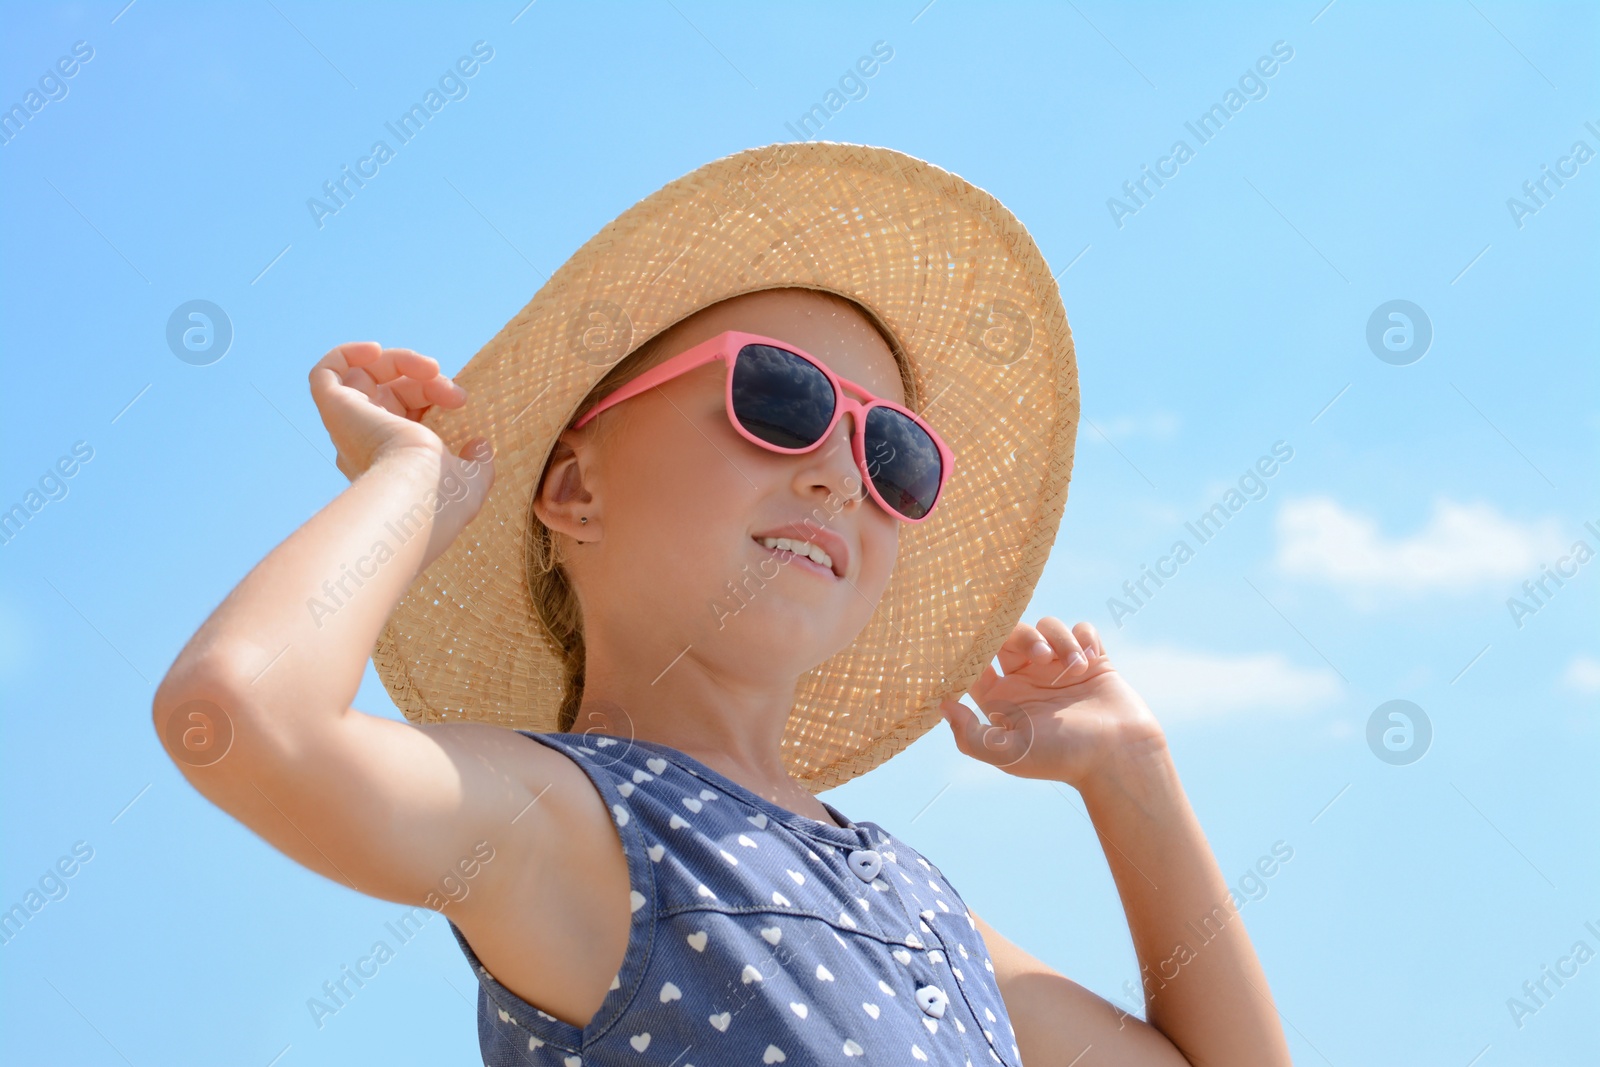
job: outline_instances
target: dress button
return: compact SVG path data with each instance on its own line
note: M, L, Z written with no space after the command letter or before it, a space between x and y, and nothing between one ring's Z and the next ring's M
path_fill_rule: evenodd
M941 1018L945 1011L948 1001L947 995L939 988L931 985L922 987L916 990L915 998L919 1006L928 1015L935 1018Z
M882 866L882 857L876 850L864 849L851 852L848 857L848 863L852 871L864 882L871 883L878 875Z

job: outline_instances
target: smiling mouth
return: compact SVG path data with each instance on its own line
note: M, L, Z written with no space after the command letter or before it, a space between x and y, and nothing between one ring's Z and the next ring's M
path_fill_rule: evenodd
M814 545L792 539L770 538L752 538L753 543L770 553L782 563L795 565L803 570L810 571L834 581L842 580L834 572L831 557ZM822 561L816 560L815 555L823 556Z

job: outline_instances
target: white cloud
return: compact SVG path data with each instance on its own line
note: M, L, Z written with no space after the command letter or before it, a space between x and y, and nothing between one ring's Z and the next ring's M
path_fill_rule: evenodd
M1561 680L1567 687L1581 693L1590 694L1600 693L1600 661L1584 655L1578 655L1568 665Z
M1352 591L1398 590L1412 592L1431 590L1457 590L1538 576L1540 565L1561 555L1569 545L1555 519L1526 523L1510 518L1487 503L1459 503L1436 497L1427 525L1407 536L1386 535L1375 518L1346 508L1329 497L1320 496L1286 501L1275 516L1278 547L1275 564L1282 573L1317 580Z
M1108 649L1118 670L1142 698L1165 728L1178 723L1201 722L1248 714L1298 715L1326 707L1342 697L1342 683L1335 672L1325 667L1309 669L1295 665L1278 652L1234 655L1185 648L1169 644L1134 645L1118 641ZM965 786L993 784L1001 771L963 756L950 772L954 780ZM976 702L968 695L962 702L976 708Z
M1258 711L1289 714L1310 711L1329 704L1340 698L1342 682L1330 668L1300 668L1278 652L1233 655L1195 650L1166 644L1142 646L1122 645L1107 648L1113 662L1164 725Z

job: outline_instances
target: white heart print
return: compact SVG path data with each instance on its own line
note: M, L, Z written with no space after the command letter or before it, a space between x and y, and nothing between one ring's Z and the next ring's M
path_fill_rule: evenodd
M938 870L908 847L904 866L890 850L893 840L867 828L846 836L842 848L832 841L807 849L781 813L769 814L737 795L705 789L678 792L695 779L671 760L637 753L629 761L639 767L616 767L614 798L628 801L609 805L629 847L650 856L655 865L643 869L655 891L648 893L629 887L630 910L636 913L673 904L673 914L711 908L700 916L740 923L721 927L727 934L712 951L708 929L676 930L699 957L682 957L682 946L676 949L681 974L694 975L697 966L721 953L720 975L710 989L702 989L699 978L686 987L660 977L632 975L630 990L640 987L641 1016L652 984L658 989L659 1018L635 1017L631 1022L662 1027L667 1019L687 1020L689 1029L698 1031L699 1054L687 1057L703 1067L716 1058L704 1046L717 1043L692 1020L711 1003L715 987L725 985L728 972L738 965L741 981L726 988L747 990L743 1000L769 993L765 1021L741 1024L741 1035L732 1035L736 1044L760 1044L760 1036L768 1038L759 1061L766 1067L787 1067L788 1052L775 1041L786 1035L803 1063L825 1050L826 1042L837 1041L833 1058L875 1064L880 1058L931 1067L961 1053L967 1001L958 1012L949 1009L943 982L963 980L954 963L971 966L975 960L993 972L980 941L975 951L959 944L945 927L964 910ZM856 1001L873 1025L865 1028L829 1014L832 1008L843 1008L829 992L857 993L876 984L884 1001ZM804 956L788 960L787 951L824 946L815 936L825 931L835 938L840 951L807 952L813 961L826 956L852 965L838 976L824 964L813 962L815 985L805 979ZM626 1039L639 1063L671 1057L661 1046L653 1056L647 1050L658 1045L649 1029L636 1032L623 1020L610 1040ZM877 976L854 965L870 928L878 957L887 948L900 969L893 985L879 963ZM895 996L901 987L914 989L915 1016L928 1030L930 1050L911 1039L903 1009L897 1016ZM766 959L781 950L789 966L766 973L766 964L737 964L741 940L749 956ZM731 1034L732 1009L700 1015L720 1037ZM570 1067L586 1067L590 1058L532 1040L563 1055L549 1060ZM799 900L793 902L781 891L780 871L790 879ZM798 868L788 868L784 861L804 850L810 858ZM787 1004L794 1021L784 1025L771 1011ZM750 952L748 935L753 929L768 948ZM977 1003L978 1019L987 1018L997 1031L996 1014ZM872 910L876 898L863 891L867 885L886 896L882 907ZM828 928L827 904L845 908ZM817 924L799 923L821 901ZM882 1043L891 1036L905 1042L895 1054ZM664 863L668 839L672 840L673 864ZM952 1029L938 1036L943 1017L948 1016ZM739 821L747 822L761 837L740 830ZM636 826L643 828L643 840L628 837ZM677 1037L663 1029L663 1041L671 1045ZM722 879L722 894L713 892L710 883ZM873 1060L866 1060L866 1042L873 1043ZM957 955L947 955L950 943L958 943ZM612 992L620 989L620 974L612 980ZM814 1005L819 1017L815 1023L808 1018ZM848 873L839 870L839 859L845 859ZM855 1028L867 1041L848 1034ZM956 985L956 989L971 993L971 987ZM730 805L712 803L728 797ZM693 914L676 917L694 922ZM678 1045L690 1044L690 1033ZM677 1067L690 1067L683 1057Z

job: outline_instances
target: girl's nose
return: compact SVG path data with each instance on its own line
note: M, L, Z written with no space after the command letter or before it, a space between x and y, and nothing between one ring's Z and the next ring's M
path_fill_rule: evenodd
M866 498L866 490L862 482L862 473L854 458L852 443L854 428L854 415L845 413L840 419L829 438L814 451L801 457L806 461L797 472L797 486L803 495L809 496L811 488L822 487L831 497L836 495L848 503L858 503Z

